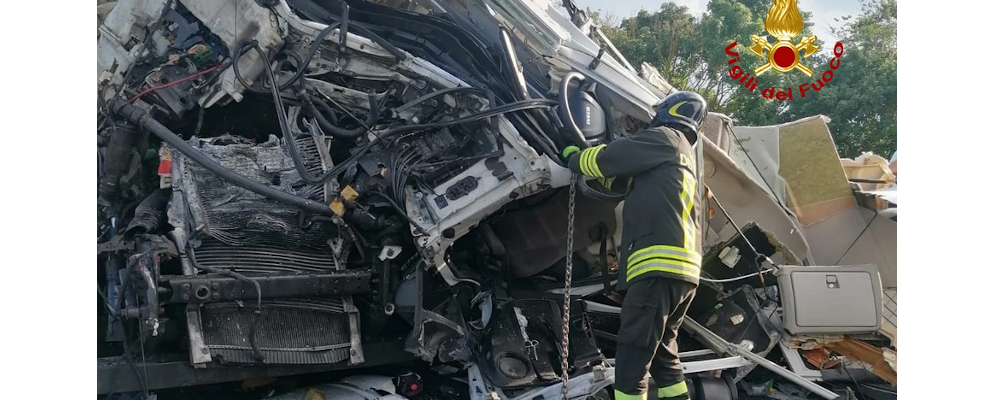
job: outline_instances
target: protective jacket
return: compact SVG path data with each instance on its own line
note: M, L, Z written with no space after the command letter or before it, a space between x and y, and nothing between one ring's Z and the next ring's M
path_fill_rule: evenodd
M697 187L696 165L693 145L678 131L662 126L644 130L630 137L618 139L609 144L587 148L569 157L568 165L571 170L586 176L597 178L613 191L627 190L623 211L623 225L618 290L625 290L632 281L651 276L658 276L685 281L697 285L701 266L702 233L700 226L700 192Z

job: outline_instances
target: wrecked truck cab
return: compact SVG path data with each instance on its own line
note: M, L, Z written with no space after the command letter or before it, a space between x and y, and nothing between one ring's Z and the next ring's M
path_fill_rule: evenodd
M545 0L449 1L395 5L361 1L288 0L230 1L119 1L101 19L98 43L98 250L101 335L99 393L162 389L245 379L398 365L429 369L451 382L468 382L463 392L442 394L439 398L561 399L563 336L568 330L568 398L598 397L615 380L611 361L621 299L614 290L621 237L621 196L582 181L576 205L584 219L576 226L569 326L562 326L568 173L556 155L568 144L594 145L635 133L651 121L653 105L673 89L647 64L638 73L576 7L561 11ZM767 166L743 163L729 118L713 113L705 124L697 159L711 193L705 206L704 282L690 314L716 335L766 358L784 341L772 321L780 302L774 275L762 273L768 265L816 265L813 249L796 215L759 176ZM759 364L685 334L685 370L694 381L692 392L732 392ZM124 372L134 366L154 371L146 382ZM707 376L725 370L727 379Z

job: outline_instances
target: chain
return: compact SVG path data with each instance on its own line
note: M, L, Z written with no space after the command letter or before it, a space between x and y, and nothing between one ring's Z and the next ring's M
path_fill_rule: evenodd
M568 367L569 339L570 317L570 295L572 279L573 244L574 234L576 183L578 178L578 174L572 174L571 178L569 191L568 216L568 226L566 248L565 278L562 334L563 332L561 358L562 384L562 399L567 400Z

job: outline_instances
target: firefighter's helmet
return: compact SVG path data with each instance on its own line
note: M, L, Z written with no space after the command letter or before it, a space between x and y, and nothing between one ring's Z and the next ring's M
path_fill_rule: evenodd
M677 91L664 98L656 107L656 114L650 126L667 126L673 128L679 128L693 144L696 140L699 130L707 115L707 105L705 100L697 93L686 91Z

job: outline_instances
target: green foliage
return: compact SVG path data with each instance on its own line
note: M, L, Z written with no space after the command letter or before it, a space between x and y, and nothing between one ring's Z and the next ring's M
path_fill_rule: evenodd
M793 88L795 100L786 102L766 99L745 89L727 74L729 58L723 49L734 41L739 42L733 50L740 54L742 67L749 72L766 61L747 49L752 35L767 36L763 21L774 0L711 0L705 13L699 18L692 16L687 7L668 2L660 5L659 11L643 11L618 23L605 20L596 12L589 13L603 24L602 29L634 67L644 62L654 65L666 79L678 89L696 91L707 99L711 110L726 114L742 125L771 125L818 114L831 117L830 129L840 154L845 157L854 157L866 150L889 156L896 148L896 0L863 0L863 13L855 18L844 17L841 26L831 32L843 43L845 51L833 79L819 91L810 91L804 99L799 97L798 89L801 84L814 82L828 69L832 54L832 43L817 42L821 47L817 54L802 61L814 70L813 80L797 72L782 74L771 71L758 77L760 90L768 87ZM814 35L811 12L803 12L804 30L799 36Z

